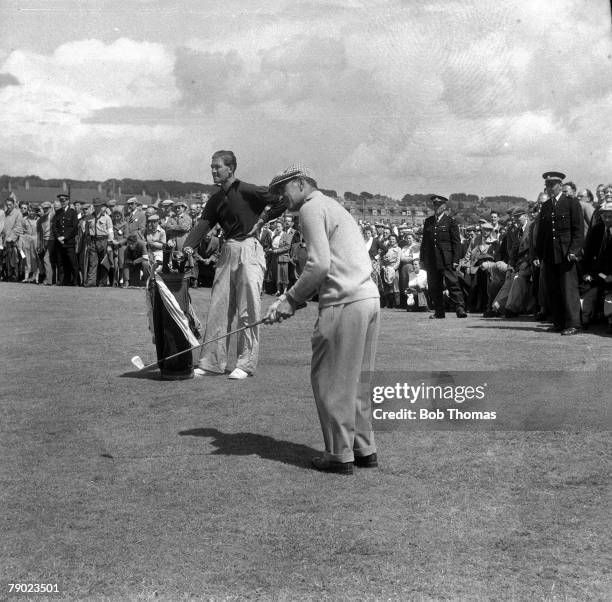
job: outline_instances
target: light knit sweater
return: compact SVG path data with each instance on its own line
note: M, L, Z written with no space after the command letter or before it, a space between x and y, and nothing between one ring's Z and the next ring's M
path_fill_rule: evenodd
M298 304L305 302L316 292L319 297L319 307L323 307L354 302L360 300L379 297L379 292L371 277L371 263L363 237L355 221L345 209L335 200L317 190L309 194L299 211L299 216L308 256L304 269L298 280L287 294Z

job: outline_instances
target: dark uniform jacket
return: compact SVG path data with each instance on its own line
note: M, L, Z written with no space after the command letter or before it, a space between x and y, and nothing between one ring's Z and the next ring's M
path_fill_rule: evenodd
M539 259L552 264L559 264L565 261L568 254L573 254L580 257L584 240L584 233L582 209L578 200L562 194L554 206L551 198L543 204L540 212L538 229L536 241L536 254Z
M438 221L435 215L431 216L426 219L423 226L423 234L420 252L420 259L424 266L426 271L435 270L440 270L446 268L452 268L452 264L458 262L461 256L461 241L458 227L454 219L445 214Z
M582 265L583 273L591 275L595 277L600 273L608 275L612 274L612 235L608 235L606 225L602 222L597 222L591 229L587 238L584 249L584 257Z
M76 244L76 237L78 233L78 219L76 210L69 207L65 209L63 208L58 209L52 220L51 228L54 239L63 236L64 238L63 247L74 247Z

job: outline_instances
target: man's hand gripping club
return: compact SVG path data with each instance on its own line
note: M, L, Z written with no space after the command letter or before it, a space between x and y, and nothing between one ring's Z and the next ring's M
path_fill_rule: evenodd
M269 307L266 314L263 319L263 322L268 325L276 322L280 322L292 316L295 312L295 304L292 299L285 294L283 294Z

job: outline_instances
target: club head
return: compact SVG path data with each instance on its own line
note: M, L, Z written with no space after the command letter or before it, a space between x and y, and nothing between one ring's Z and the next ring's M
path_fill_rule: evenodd
M140 369L144 368L144 363L140 356L135 356L131 358L131 362L136 368L140 370Z

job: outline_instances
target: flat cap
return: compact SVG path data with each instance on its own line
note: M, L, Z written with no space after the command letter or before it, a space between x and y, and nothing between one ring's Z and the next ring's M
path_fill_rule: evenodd
M480 224L480 227L486 230L493 230L494 226L490 223L486 221L485 221Z
M94 199L93 203L92 203L94 207L107 206L107 202L101 199Z
M57 195L58 200L59 199L64 199L62 198L68 199L71 197L67 194L65 193L61 193Z
M311 169L301 162L297 162L292 164L282 172L275 175L272 179L269 185L269 191L274 194L278 193L282 185L291 180L301 177L305 177L314 179Z
M159 215L156 213L154 213L147 216L147 221L159 221L160 219Z
M137 203L138 201L139 200L135 197L129 197L131 198L127 199L126 204Z
M517 217L526 213L527 212L526 209L524 209L520 207L516 206L518 207L515 207L512 213L513 218L514 217Z
M187 203L181 200L180 200L175 203L174 204L175 207L182 206L186 208L188 208L188 207Z
M107 201L107 205L108 207L112 207L116 206L117 202L115 199L111 199Z
M52 205L49 201L45 201L41 204L41 208L45 209L46 208L50 209L52 206Z
M546 182L551 181L563 181L566 177L566 175L561 172L553 171L549 171L551 172L545 172L542 176Z
M171 199L167 199L161 202L161 206L165 207L174 205L174 201L171 200Z
M448 203L448 199L442 196L438 195L432 195L431 194L430 199L434 204L439 204Z

